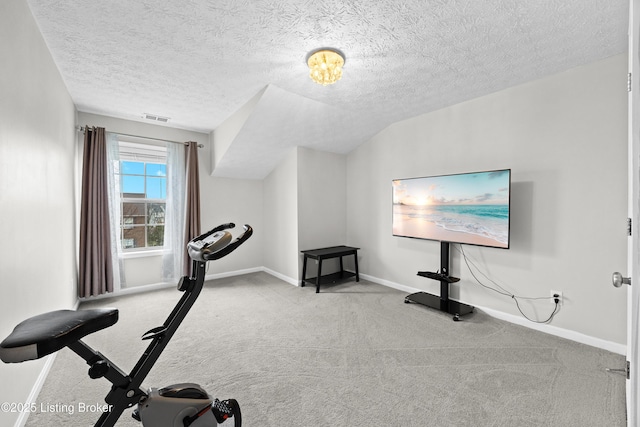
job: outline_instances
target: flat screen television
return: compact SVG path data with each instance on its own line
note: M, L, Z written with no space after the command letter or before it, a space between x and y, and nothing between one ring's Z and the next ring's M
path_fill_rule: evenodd
M496 170L393 180L393 235L396 236L508 249L510 245L510 215L511 169Z

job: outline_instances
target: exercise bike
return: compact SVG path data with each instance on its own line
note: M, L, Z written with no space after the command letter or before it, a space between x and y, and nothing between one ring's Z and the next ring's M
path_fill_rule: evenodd
M178 284L178 291L185 292L162 326L156 327L143 334L142 340L152 340L131 372L127 374L102 354L94 350L81 340L84 336L114 325L118 320L118 310L114 308L102 308L86 310L58 310L32 317L18 324L10 335L0 343L0 359L6 363L18 363L43 357L67 347L85 360L90 367L88 373L91 379L105 378L113 385L105 398L106 408L95 425L101 427L112 427L127 408L137 405L131 416L147 427L196 427L215 426L233 417L235 427L241 426L241 411L236 399L214 400L199 384L189 383L174 384L160 389L151 388L147 391L141 390L141 384L200 294L204 283L206 262L219 259L231 253L251 236L253 231L249 225L244 225L244 232L234 240L227 230L236 227L233 223L221 225L191 240L186 247L192 262L191 275L182 277Z

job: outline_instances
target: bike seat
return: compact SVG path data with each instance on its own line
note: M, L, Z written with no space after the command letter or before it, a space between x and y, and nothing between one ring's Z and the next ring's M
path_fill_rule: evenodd
M112 308L100 308L87 310L57 310L32 317L18 324L10 335L0 343L0 359L6 363L17 363L29 360L34 360L55 352L87 335L113 325L118 321L118 309Z

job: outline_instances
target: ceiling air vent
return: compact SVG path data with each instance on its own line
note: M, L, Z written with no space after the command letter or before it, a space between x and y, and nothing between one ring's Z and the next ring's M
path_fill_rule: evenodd
M164 117L152 114L144 113L143 118L147 119L148 120L155 121L159 122L166 123L171 119L167 117Z

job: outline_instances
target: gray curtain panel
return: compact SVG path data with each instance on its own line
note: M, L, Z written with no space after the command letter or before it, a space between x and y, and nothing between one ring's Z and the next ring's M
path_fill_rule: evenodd
M85 297L113 292L113 270L112 265L108 199L107 154L105 128L96 127L85 127L82 185L79 267L79 274L78 293L79 297Z
M184 247L186 247L187 243L193 238L201 234L200 199L199 177L198 156L198 148L197 143L192 141L187 143L185 148L186 170L186 204L185 227L185 236ZM190 275L191 261L187 252L185 249L184 254L183 274Z

